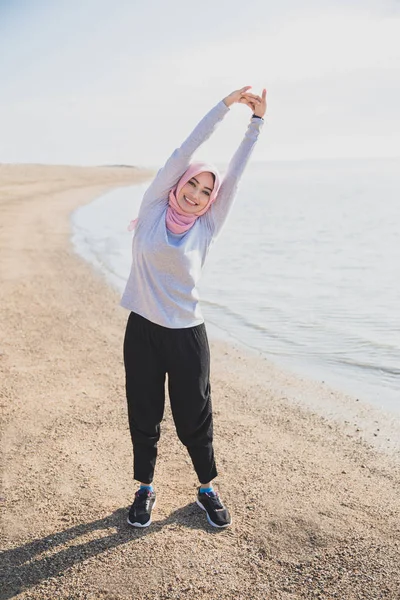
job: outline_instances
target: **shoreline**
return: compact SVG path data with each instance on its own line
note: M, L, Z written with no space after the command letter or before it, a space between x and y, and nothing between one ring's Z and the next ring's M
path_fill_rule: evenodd
M400 418L399 388L395 373L396 349L390 357L377 336L368 337L366 321L352 341L349 334L343 339L340 333L340 324L333 308L331 325L318 324L324 307L319 296L333 296L333 290L328 286L324 294L316 290L314 323L303 322L305 309L304 302L298 312L294 305L295 291L289 301L281 308L279 299L273 291L267 292L268 283L258 286L256 273L252 273L248 262L249 248L245 253L245 271L237 267L237 274L243 273L248 283L248 298L260 293L259 303L242 297L240 290L236 285L232 269L228 262L224 271L224 260L229 261L227 249L234 238L230 229L235 230L235 220L228 228L226 242L222 241L216 252L212 251L199 288L202 309L207 323L216 323L226 339L237 339L242 347L254 348L280 367L306 380L324 382L332 388L369 405L383 411L393 421ZM74 245L78 253L103 272L107 280L122 295L130 267L131 237L123 225L137 212L146 184L114 191L97 199L88 206L74 212L72 220ZM296 278L295 273L282 271L282 285L291 288L291 275ZM271 265L272 278L276 285L276 272ZM353 324L348 313L348 328L352 330ZM215 294L215 285L222 292L218 298ZM350 305L354 305L356 298L351 296ZM241 259L236 253L234 263ZM386 334L390 320L386 320ZM264 280L268 281L264 268ZM341 310L346 314L346 310L342 305ZM279 244L276 251L280 255ZM217 274L222 269L220 278ZM364 342L365 352L361 347Z
M228 334L224 331L218 335L218 326L206 322L210 340L223 345L227 348L234 348L237 353L258 363L258 369L262 370L266 367L270 371L272 380L270 384L274 392L284 394L286 401L302 409L315 414L322 418L332 422L346 430L346 434L361 442L365 443L391 457L400 464L400 424L397 414L376 406L364 398L357 397L335 387L324 381L320 381L308 374L290 368L269 357L266 353L248 345L236 338L229 339Z
M235 346L240 353L258 358L266 363L276 379L275 392L284 387L288 401L312 411L346 428L348 434L379 449L397 455L400 462L400 422L398 412L372 401L367 394L361 392L356 396L342 375L331 376L328 370L311 364L307 369L293 358L291 365L278 354L271 354L253 346L208 319L205 312L205 320L209 333L210 341L221 342L228 346ZM91 265L95 272L101 275L107 283L119 296L123 292L122 271L118 269L118 264L101 258L101 246L97 246L102 237L106 239L113 234L113 225L108 229L110 221L106 222L106 230L102 224L98 233L91 230L87 223L88 216L80 217L78 208L72 215L72 243L77 254ZM95 199L91 216L91 220L96 217L94 207L100 211L100 223L111 209L112 202L107 201L107 195ZM130 187L136 209L138 204L138 197L143 194L143 189L135 190L136 186L144 187L140 183ZM118 254L122 251L122 246L106 245ZM118 195L110 194L114 201L118 199Z
M49 598L120 599L141 597L145 599L264 599L285 600L316 597L355 599L396 598L400 587L398 568L400 548L397 456L378 451L352 430L353 424L337 424L293 402L301 393L306 397L329 392L273 367L269 362L228 344L212 339L212 374L216 454L220 473L217 484L235 519L231 529L215 536L194 504L196 481L185 449L178 442L168 406L162 426L156 486L159 500L152 525L147 532L133 530L125 525L126 509L134 497L131 476L132 453L127 424L121 347L127 313L118 306L118 296L71 247L69 214L77 207L119 185L129 185L148 174L115 167L74 167L23 165L0 165L0 207L2 218L0 233L1 303L4 326L0 334L3 422L2 448L3 460L3 546L5 550L5 579L0 598L45 599Z

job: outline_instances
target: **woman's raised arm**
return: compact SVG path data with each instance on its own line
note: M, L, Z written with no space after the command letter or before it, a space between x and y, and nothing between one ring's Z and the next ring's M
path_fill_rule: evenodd
M208 212L203 216L209 219L210 225L214 235L217 235L222 227L227 217L236 195L238 185L244 170L249 160L264 122L263 120L266 110L266 90L264 89L261 97L255 97L258 99L248 98L243 100L253 112L250 123L242 141L232 158L222 182L216 201L211 206Z
M176 149L164 165L159 171L147 190L144 195L140 209L139 216L148 208L161 202L165 204L168 200L169 191L174 187L188 167L195 151L210 137L229 110L230 106L236 102L242 102L247 103L251 101L257 102L258 97L248 92L251 86L246 86L233 92L222 100L207 113L180 147Z

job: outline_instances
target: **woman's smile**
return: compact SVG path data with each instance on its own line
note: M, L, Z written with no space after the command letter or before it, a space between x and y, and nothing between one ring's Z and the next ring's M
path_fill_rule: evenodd
M183 197L186 202L190 205L192 206L196 206L199 204L193 200L189 199L185 194Z

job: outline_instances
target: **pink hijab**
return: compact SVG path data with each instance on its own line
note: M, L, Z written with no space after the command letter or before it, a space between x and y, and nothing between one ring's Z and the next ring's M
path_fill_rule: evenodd
M188 231L194 224L199 216L205 214L211 205L216 199L221 183L219 174L216 168L206 163L197 162L191 164L181 177L176 185L169 193L169 198L168 207L166 215L166 223L167 229L173 233L179 234ZM185 213L180 207L177 200L181 190L188 181L202 172L210 172L215 176L214 186L206 206L198 212L191 214ZM137 223L137 218L130 223L128 230L132 231L135 227Z
M169 192L169 204L166 216L166 224L168 229L173 233L183 233L189 230L194 224L198 217L206 213L209 208L216 198L220 187L220 179L218 171L211 165L204 163L192 163L182 176L175 187ZM185 184L201 172L211 172L215 178L213 190L205 207L196 213L190 214L184 212L176 200Z

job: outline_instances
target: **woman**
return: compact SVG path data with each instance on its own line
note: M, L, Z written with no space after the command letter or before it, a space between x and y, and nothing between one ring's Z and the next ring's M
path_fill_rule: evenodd
M196 502L206 513L208 521L213 527L228 527L231 523L231 516L211 483L217 475L213 447L213 432L210 387L210 357L206 331L196 288L209 247L223 226L233 201L239 181L260 132L266 108L266 89L260 97L249 92L251 85L233 92L217 104L200 122L180 148L176 149L165 165L158 173L144 195L137 220L132 223L134 227L132 269L120 304L130 311L124 341L124 356L129 423L134 452L134 477L140 484L128 516L128 524L137 527L149 527L156 496L152 485L165 398L165 378L168 373L168 387L173 417L179 439L187 447L200 483ZM245 103L253 112L246 134L230 163L222 183L216 168L203 163L190 163L191 157L200 145L207 140L234 103Z

